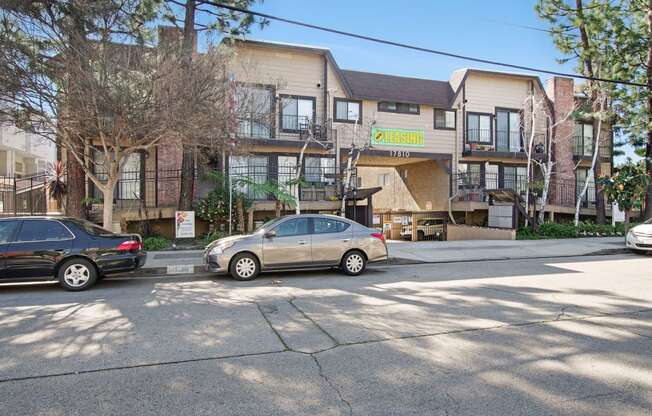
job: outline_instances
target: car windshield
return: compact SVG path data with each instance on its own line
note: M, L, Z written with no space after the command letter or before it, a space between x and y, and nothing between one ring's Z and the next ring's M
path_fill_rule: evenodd
M89 221L78 219L70 219L69 221L75 224L80 227L89 234L96 236L110 236L114 235L114 233L105 229L94 224Z
M649 219L644 222L644 224L652 224L652 218Z

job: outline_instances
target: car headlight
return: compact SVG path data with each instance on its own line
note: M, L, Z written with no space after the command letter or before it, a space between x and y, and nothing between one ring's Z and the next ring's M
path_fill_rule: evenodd
M231 247L236 243L234 242L229 242L225 243L221 243L214 247L210 250L210 254L215 255L221 254L222 253L227 249Z

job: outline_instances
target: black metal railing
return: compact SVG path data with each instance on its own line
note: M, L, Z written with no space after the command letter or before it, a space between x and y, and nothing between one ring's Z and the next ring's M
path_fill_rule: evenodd
M496 151L505 152L522 152L522 141L523 137L520 131L512 131L496 130Z
M574 157L579 157L590 158L593 156L594 148L594 139L591 137L577 136L573 136L573 145L572 149ZM612 149L610 144L599 144L599 155L601 159L610 159L612 156Z
M510 189L522 197L526 195L527 179L525 175L485 173L472 172L470 173L459 173L452 175L452 181L453 191L456 195L455 201L484 202L488 201L487 191L497 189ZM560 206L571 207L575 206L577 200L583 189L584 181L563 180L553 178L550 182L548 193L548 203ZM582 200L582 207L595 207L596 195L595 184L589 186Z
M471 144L490 145L492 144L492 133L491 129L477 129L467 128L466 133L466 142Z
M0 216L33 215L45 215L48 211L48 177L44 173L31 176L23 177L0 177Z
M318 117L314 117L291 115L280 115L280 130L282 133L297 134L303 139L313 138L314 140L325 141L330 139L329 131L330 121Z
M255 200L275 200L273 193L266 192L266 183L286 194L293 195L298 195L300 200L305 201L331 200L338 198L338 177L335 166L312 166L308 164L302 167L299 172L299 177L297 181L297 166L268 166L262 165L230 166L229 175L235 183L240 182L236 186L238 190L245 193L249 197Z

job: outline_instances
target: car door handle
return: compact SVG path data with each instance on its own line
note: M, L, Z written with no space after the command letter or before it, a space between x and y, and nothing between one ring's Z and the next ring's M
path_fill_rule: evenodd
M343 239L342 242L346 242L344 243L349 242L352 240L350 239Z
M304 245L308 242L304 240L300 240L302 241L299 241L296 243L300 245Z

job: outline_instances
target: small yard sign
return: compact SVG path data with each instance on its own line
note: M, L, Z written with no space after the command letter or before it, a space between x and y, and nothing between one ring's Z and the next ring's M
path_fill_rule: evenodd
M195 211L175 211L175 238L195 238Z

